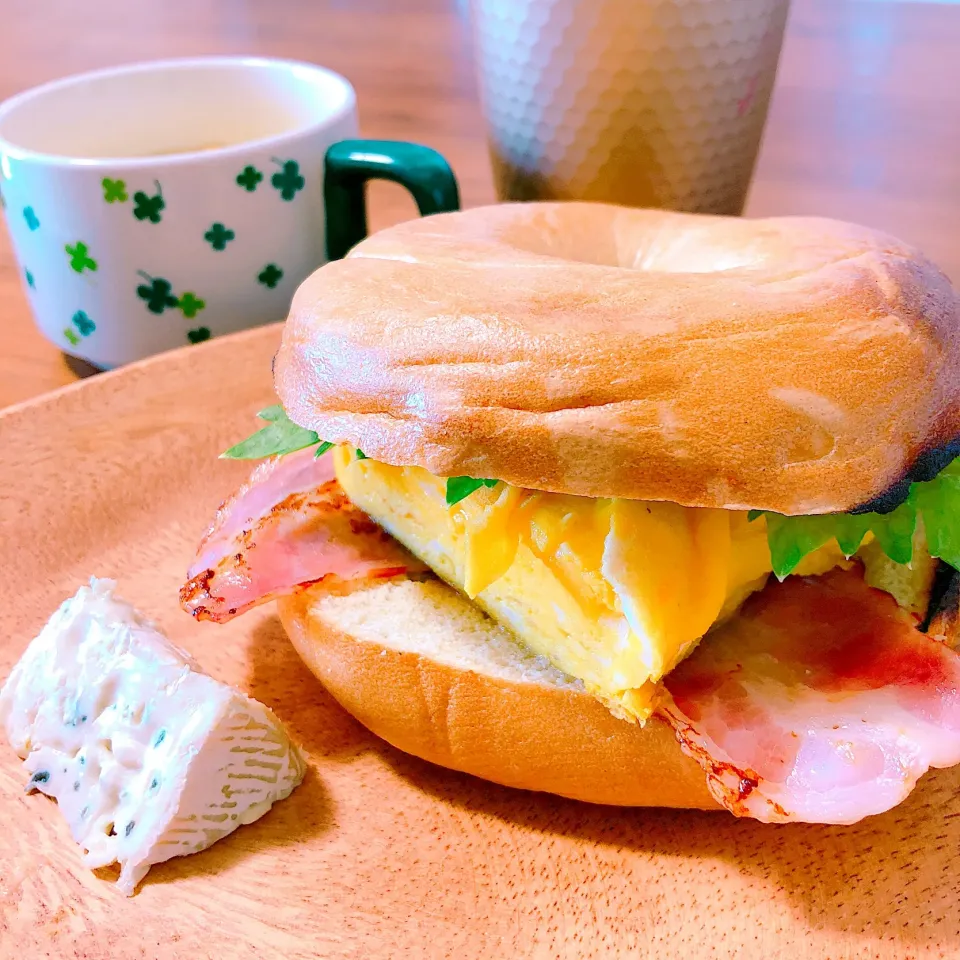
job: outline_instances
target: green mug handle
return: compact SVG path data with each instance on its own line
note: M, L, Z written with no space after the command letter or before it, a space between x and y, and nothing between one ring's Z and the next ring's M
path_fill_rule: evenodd
M426 146L399 141L360 139L338 141L328 149L325 157L324 186L327 255L329 260L339 259L367 235L365 184L370 179L384 179L398 183L407 188L413 196L422 215L459 210L459 194L457 182L449 163L437 152Z

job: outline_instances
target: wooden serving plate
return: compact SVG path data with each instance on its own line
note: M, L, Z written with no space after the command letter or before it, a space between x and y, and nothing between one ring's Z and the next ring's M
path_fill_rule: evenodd
M303 786L266 816L200 854L155 867L132 900L114 890L111 871L86 871L55 804L38 795L24 796L21 764L0 736L0 948L1 955L100 958L383 958L590 957L890 958L960 956L957 868L960 854L960 769L929 774L900 808L852 827L768 826L722 814L602 808L501 788L407 758L375 739L335 704L296 658L270 606L221 627L195 623L178 608L177 591L201 533L221 498L245 476L247 466L218 460L217 453L252 430L254 412L271 401L270 360L280 337L274 326L174 352L68 388L0 415L0 678L10 668L56 606L92 574L117 578L121 595L147 612L215 676L237 685L273 708L308 754L310 769Z

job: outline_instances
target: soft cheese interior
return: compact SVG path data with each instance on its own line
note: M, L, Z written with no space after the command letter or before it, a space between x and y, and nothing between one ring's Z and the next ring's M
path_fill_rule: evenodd
M242 825L256 820L299 784L305 772L304 760L270 709L202 672L189 655L174 646L132 607L116 598L111 580L94 580L61 606L19 661L0 692L0 721L29 774L28 786L56 799L89 868L120 863L119 888L129 896L153 864L204 849Z

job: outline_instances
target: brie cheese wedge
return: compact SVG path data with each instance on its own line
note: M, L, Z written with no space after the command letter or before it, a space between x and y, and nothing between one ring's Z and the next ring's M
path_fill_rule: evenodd
M18 662L0 692L0 721L29 774L28 790L38 790L56 799L89 868L120 863L119 888L129 896L154 863L205 849L240 826L258 819L302 781L306 769L303 758L272 712L257 701L203 673L191 656L173 645L130 605L113 597L114 582L94 579L58 609Z

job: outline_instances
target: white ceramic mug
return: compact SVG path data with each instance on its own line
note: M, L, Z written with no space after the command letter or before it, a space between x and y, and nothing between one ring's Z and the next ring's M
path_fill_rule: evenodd
M27 296L41 332L64 351L104 369L223 333L284 319L295 287L330 256L339 256L366 231L362 183L373 176L396 180L411 188L423 214L457 207L456 183L446 163L429 147L358 140L355 90L343 77L316 65L268 59L213 57L145 63L71 77L24 92L0 105L0 195ZM328 165L325 203L324 158L335 144L333 179Z

